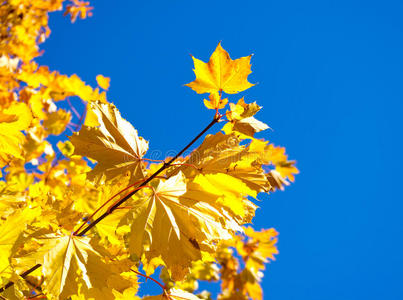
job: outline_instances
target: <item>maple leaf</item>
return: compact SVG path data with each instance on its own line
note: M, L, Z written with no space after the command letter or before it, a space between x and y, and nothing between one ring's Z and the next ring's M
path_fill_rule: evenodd
M71 4L66 6L66 11L64 12L64 16L70 14L71 22L74 23L79 15L82 20L88 16L92 16L92 12L90 11L94 8L93 7L89 7L89 2L77 0L71 0Z
M32 117L31 113L29 109L25 103L19 103L15 102L9 107L5 109L0 112L0 167L4 166L11 157L22 158L21 154L22 150L21 144L22 145L25 138L24 134L20 131L27 129L31 123Z
M4 221L0 223L0 262L0 274L6 270L10 264L9 259L12 255L14 251L12 251L15 246L17 240L25 229L27 224L40 214L40 211L36 209L36 210L28 208L22 211L18 211L11 215Z
M65 110L61 109L57 110L48 114L46 119L43 124L46 130L51 134L55 135L59 135L63 132L70 121L71 119L71 113Z
M210 109L214 109L216 110L224 108L227 103L228 103L228 99L227 98L223 99L221 99L221 97L218 92L214 92L209 95L209 100L204 99L204 103L207 108Z
M83 126L79 132L73 134L70 139L75 148L74 154L85 156L97 161L98 163L95 167L88 175L90 180L96 179L102 181L107 180L111 180L128 172L132 173L130 183L144 177L142 164L141 160L148 148L148 142L138 136L137 132L130 123L122 118L119 112L113 104L108 104L97 101L91 103L91 110L97 117L99 127L95 127Z
M246 263L245 267L252 272L258 277L260 271L264 270L265 266L265 263L269 262L269 260L275 260L274 255L279 253L276 246L278 233L274 228L264 229L260 231L256 231L250 227L245 228L245 234L248 238L242 247L237 247L238 252L243 258Z
M148 261L160 256L170 271L173 280L181 280L187 274L192 262L203 258L203 251L212 252L216 248L213 242L223 239L227 239L231 236L225 227L224 216L210 204L206 198L198 197L209 195L201 193L197 196L187 194L185 179L181 172L165 181L160 181L150 198L141 200L133 209L133 218L129 240L129 251L139 257L144 253Z
M105 77L102 75L97 75L96 78L96 80L98 84L102 89L107 90L109 89L110 83L110 78L106 77Z
M176 288L172 288L174 289L171 289L167 292L164 291L164 293L160 295L154 296L148 296L143 298L143 300L185 300L183 299L190 300L201 300L200 298L195 295L183 290Z
M246 146L238 145L242 141L233 133L226 135L220 132L214 135L207 135L204 141L190 156L186 161L184 165L168 173L170 175L181 170L188 179L199 185L199 190L205 190L220 197L217 201L221 206L225 206L228 211L230 211L238 217L245 218L244 221L249 222L254 213L255 205L244 197L249 196L256 197L258 192L265 192L269 191L270 186L265 174L260 164L258 163L259 155Z
M118 267L113 264L106 264L103 260L101 255L90 243L90 237L81 237L56 233L52 233L35 236L34 239L41 247L23 256L14 259L17 265L20 265L27 262L31 263L41 264L42 274L44 275L43 290L52 299L66 298L72 295L79 294L86 295L86 299L94 295L100 295L102 290L104 294L103 299L114 299L110 288L106 294L105 287L123 290L133 285L135 283L119 276L122 271L122 266ZM129 270L131 265L126 265L123 269Z
M263 292L260 283L263 277L263 271L266 263L274 259L274 255L279 253L276 246L278 233L272 228L267 230L255 231L250 227L244 229L244 235L237 235L232 239L221 243L218 253L218 261L221 265L222 293L217 299L248 299L259 300L263 299ZM240 270L240 262L233 254L232 249L236 249L238 253L242 258L244 268Z
M269 145L265 145L259 156L262 163L267 164L274 166L274 170L270 170L266 175L271 185L271 190L279 189L283 190L285 186L290 184L289 181L294 182L294 174L298 174L299 170L295 166L296 161L289 161L287 156L285 153L285 147L277 147L272 144L267 144Z
M246 57L242 57L238 59L232 60L227 52L222 47L220 42L216 49L212 54L208 63L206 63L192 56L194 64L194 71L196 78L194 81L185 85L191 88L199 94L206 93L211 93L224 91L225 93L234 94L247 89L254 85L248 82L247 78L251 71L251 67L250 63L251 55Z
M266 124L252 117L262 108L254 102L249 104L245 103L244 98L241 98L236 105L230 102L230 111L227 112L227 116L229 121L228 123L224 125L223 130L227 135L233 131L238 132L250 137L253 137L255 133L265 130L269 128Z
M133 288L128 288L121 293L115 290L112 290L112 292L115 298L115 300L141 300L141 298L137 296L133 296L136 294L137 290Z

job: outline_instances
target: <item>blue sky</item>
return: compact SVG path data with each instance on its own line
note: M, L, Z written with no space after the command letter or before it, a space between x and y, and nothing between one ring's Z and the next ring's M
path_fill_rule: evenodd
M67 75L75 73L94 87L97 73L111 77L111 87L108 98L150 143L150 149L162 151L178 150L211 120L211 112L204 108L201 96L182 85L194 79L190 54L206 61L220 40L233 59L253 52L251 82L259 84L243 93L248 101L256 101L265 108L256 116L274 129L263 136L276 144L286 146L290 158L297 160L300 171L295 183L284 191L261 197L260 209L254 222L256 228L275 227L280 233L279 245L280 254L275 262L268 266L263 283L265 299L403 299L402 214L403 206L400 185L402 162L401 131L403 64L403 1L295 1L210 1L99 1L92 1L94 17L72 24L59 13L50 15L51 37L43 46L46 51L40 62Z

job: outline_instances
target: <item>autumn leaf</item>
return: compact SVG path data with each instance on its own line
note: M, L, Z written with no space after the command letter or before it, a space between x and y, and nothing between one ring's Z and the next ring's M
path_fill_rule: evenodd
M278 254L277 245L277 240L278 232L272 228L268 229L264 229L260 231L256 231L251 227L247 227L245 230L245 234L248 238L244 244L242 248L238 247L238 252L243 258L246 263L245 267L257 275L261 271L265 269L265 264L271 260L272 262L275 258L274 255Z
M115 298L115 300L141 300L141 298L134 295L137 293L137 289L132 288L128 288L121 293L119 291L113 290L112 291L113 294Z
M70 139L75 148L75 154L86 156L99 162L92 171L88 174L90 180L108 181L130 172L131 182L133 182L144 177L142 164L141 160L148 148L148 142L141 137L139 137L137 132L130 123L122 118L119 112L113 104L107 104L97 101L91 103L91 110L97 117L100 127L95 127L83 126L79 132L74 134Z
M186 291L175 288L174 288L172 289L171 289L167 292L164 291L164 293L160 295L154 296L148 296L143 298L143 300L185 300L183 299L190 300L201 300L199 297Z
M269 126L253 117L261 108L254 102L249 104L245 103L244 98L241 98L237 104L230 103L230 111L227 112L227 116L229 121L228 123L224 125L223 130L227 135L234 131L238 132L250 137L253 137L255 133L265 130L269 128Z
M209 100L204 99L204 103L207 108L210 109L214 109L216 110L224 108L227 103L228 103L228 99L227 98L223 99L221 99L221 97L219 93L218 92L214 92L209 95Z
M4 166L11 157L22 158L21 154L22 150L22 145L24 141L25 137L21 131L27 129L31 123L32 117L31 113L29 109L25 103L21 103L15 102L9 107L5 109L0 112L0 167Z
M271 165L275 169L271 169L266 175L271 185L271 190L273 191L276 189L284 190L284 186L290 185L289 181L294 182L294 175L299 173L299 171L295 165L297 162L288 160L288 157L285 152L285 148L283 147L274 146L273 144L264 145L264 149L259 153L261 163Z
M20 265L25 262L41 264L42 273L45 278L43 285L43 291L53 299L59 299L59 295L63 298L72 295L83 293L83 295L93 295L99 294L104 287L114 287L120 290L126 289L135 283L129 279L119 278L120 282L114 282L114 278L119 277L123 268L117 268L112 264L108 265L103 261L100 253L94 249L90 242L90 237L81 237L59 233L39 235L33 239L41 246L39 248L24 256L15 258L16 263ZM109 295L104 293L104 299L113 299L111 290L108 291ZM127 264L126 271L130 270L130 265Z
M201 190L205 190L220 196L219 203L238 216L246 217L245 221L250 221L250 210L254 205L248 200L244 198L247 196L256 197L259 192L265 192L269 191L270 186L261 165L258 164L259 155L246 146L240 145L241 141L234 133L227 135L220 132L214 135L207 135L203 143L190 155L185 164L172 172L182 171L188 179L193 181L199 185Z
M70 14L70 19L73 24L76 20L78 16L82 19L86 18L88 16L92 16L92 12L90 11L94 8L89 6L89 2L77 0L71 0L71 4L66 6L66 9L64 13L64 16Z
M14 247L17 240L25 229L27 224L40 214L40 211L36 209L30 209L28 208L22 211L18 211L11 215L4 221L0 223L0 277L10 264L9 259L12 256Z
M161 257L175 281L180 280L187 274L192 262L203 258L203 251L212 252L216 248L213 242L223 239L227 239L231 237L224 223L225 216L202 198L196 196L199 201L194 200L193 196L187 194L185 179L181 172L165 181L160 181L150 198L141 200L133 207L133 218L129 240L129 251L139 257L144 253L148 261L156 257Z
M65 110L61 109L57 110L57 111L49 113L46 120L45 120L43 125L48 132L53 135L59 135L63 132L70 121L71 119L71 113Z
M107 90L109 89L110 83L110 78L106 77L105 77L102 75L97 75L96 78L96 80L98 84L102 89Z
M208 63L206 63L192 56L194 64L194 71L196 78L192 83L185 84L200 94L205 93L224 92L230 94L234 94L245 90L254 85L248 82L247 78L251 71L251 67L250 62L251 56L243 57L238 59L232 60L227 52L222 47L220 42L213 53Z

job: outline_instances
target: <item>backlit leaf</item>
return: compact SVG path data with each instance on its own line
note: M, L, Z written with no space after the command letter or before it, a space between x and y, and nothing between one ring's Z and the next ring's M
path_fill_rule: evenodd
M122 118L119 112L113 104L105 104L98 101L91 103L91 109L97 117L100 127L95 127L83 126L79 132L74 134L70 139L75 148L75 154L86 156L99 162L94 169L88 174L89 179L97 179L103 181L113 179L129 172L131 177L131 183L144 177L141 159L148 149L148 142L141 137L139 137L137 132L130 123Z
M227 52L222 47L220 42L210 58L209 62L206 63L192 56L196 78L192 83L185 84L200 94L205 93L212 93L222 91L229 94L234 94L247 89L254 85L249 83L247 79L248 76L251 72L251 67L250 62L251 56L243 57L238 59L232 60Z

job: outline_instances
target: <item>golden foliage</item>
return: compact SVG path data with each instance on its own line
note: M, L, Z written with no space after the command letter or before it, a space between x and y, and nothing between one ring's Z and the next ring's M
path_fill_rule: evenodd
M158 162L145 158L149 144L106 98L111 79L100 75L96 76L98 87L94 88L86 84L75 74L69 76L37 64L35 60L42 53L38 46L49 36L48 13L62 9L64 0L15 0L4 2L0 9L0 162L2 180L0 184L0 279L2 296L12 299L28 298L34 293L44 299L137 299L138 275L160 284L163 294L144 299L208 299L208 292L194 295L199 280L222 281L219 299L262 299L263 293L260 284L265 266L277 253L277 232L273 229L258 231L244 225L252 222L257 206L254 202L260 194L282 189L291 182L298 171L294 161L289 161L284 149L255 136L269 127L254 116L262 108L255 103L248 103L242 98L237 101L223 97L223 93L234 94L254 86L246 79L251 72L250 56L232 60L219 43L207 64L194 58L196 79L187 85L197 92L211 94L204 101L206 108L215 110L214 119L202 134L218 122L226 122L221 131L206 135L203 142L188 155ZM73 0L68 2L65 12L74 21L91 15L92 7L85 1ZM50 141L50 135L65 136L69 130L73 132L67 141L60 138L55 147ZM160 276L165 285L150 277L159 265L163 268ZM75 110L74 101L83 101L87 107L86 113ZM224 115L217 112L229 103L229 109ZM70 109L61 108L61 103L69 104ZM138 271L140 266L146 274Z

